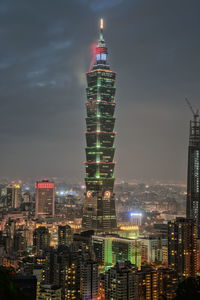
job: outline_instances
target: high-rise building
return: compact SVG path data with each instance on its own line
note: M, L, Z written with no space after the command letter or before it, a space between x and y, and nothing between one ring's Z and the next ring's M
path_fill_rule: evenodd
M45 262L43 263L43 267L41 280L40 280L42 284L47 284L59 286L61 289L62 299L64 299L65 291L66 280L65 279L66 273L66 269L70 266L71 262L71 255L69 247L65 245L59 245L56 249L52 247L48 247L44 252L43 250L43 254L45 257Z
M115 196L113 192L114 182L114 170L115 162L113 161L115 149L113 145L115 137L114 127L115 121L114 115L115 107L115 81L116 73L110 70L110 67L107 60L108 53L103 34L103 21L101 18L100 27L100 35L98 43L96 47L95 56L95 62L87 74L87 86L86 90L87 94L87 100L86 105L87 111L86 124L87 128L86 135L86 176L85 180L86 184L86 191L84 203L82 226L84 230L88 230L92 229L98 232L112 232L116 231Z
M23 230L17 229L14 234L13 249L18 255L19 256L25 255L27 246L27 242L25 236L25 232Z
M142 266L141 269L136 272L135 276L136 290L135 295L136 293L136 298L137 300L141 300L145 299L147 300L162 299L174 299L174 298L176 294L177 284L178 280L176 271L166 268L161 268L157 269L150 266Z
M43 283L48 284L57 284L56 279L58 278L56 278L58 274L57 273L57 252L53 247L49 247L43 252L45 256L45 260L43 272Z
M23 194L23 203L30 203L31 199L31 195L29 191L25 191Z
M90 260L86 260L81 263L80 274L80 289L81 299L97 299L98 293L98 265L93 260L89 259Z
M151 235L147 237L142 237L138 240L141 242L141 260L143 264L163 263L163 261L167 262L167 257L165 256L164 258L164 255L166 252L168 244L168 240L166 235L166 237L164 236Z
M143 300L170 299L174 299L176 292L178 279L177 274L174 270L166 268L154 268L150 266L143 266L139 269L134 265L129 262L118 262L117 264L108 270L104 274L100 274L99 287L99 295L100 299L116 299Z
M200 124L198 111L195 113L192 109L194 117L194 118L190 123L189 148L188 146L188 161L187 184L187 218L191 218L195 220L197 224L197 234L199 238L200 236Z
M197 230L195 221L191 219L179 218L175 218L177 219L169 222L168 223L168 266L175 270L180 277L182 276L185 277L196 276L197 268L197 247L196 232Z
M50 235L49 230L45 227L41 226L37 228L36 228L33 233L33 245L37 254L38 252L39 254L40 250L43 250L50 246Z
M80 260L78 256L79 255L72 255L71 260L71 264L66 268L65 275L65 299L68 300L75 299L80 299Z
M113 267L106 272L105 275L105 299L114 299L112 300L125 299L134 300L139 299L135 296L137 296L136 291L136 277L135 275L137 268L136 268L128 262L123 262L125 263L118 263Z
M72 231L70 226L68 225L64 225L66 226L59 225L58 228L58 245L70 245L72 242Z
M54 182L51 182L47 180L43 180L41 181L37 181L35 185L36 193L36 200L35 217L40 219L41 218L47 218L54 217L55 213L55 191Z
M18 184L10 184L12 185L7 186L7 201L8 207L17 208L19 208L21 204L21 186Z

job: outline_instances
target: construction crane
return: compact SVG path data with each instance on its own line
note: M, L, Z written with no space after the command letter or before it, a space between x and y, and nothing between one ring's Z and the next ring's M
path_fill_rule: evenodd
M190 109L194 117L194 121L196 122L199 116L199 111L197 108L196 113L194 110L189 100L187 99L189 98L185 98L185 100L188 105L188 106Z

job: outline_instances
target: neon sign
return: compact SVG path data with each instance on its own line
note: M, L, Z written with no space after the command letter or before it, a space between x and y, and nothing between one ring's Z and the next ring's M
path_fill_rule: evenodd
M109 199L111 194L110 191L106 191L104 194L104 197L107 199Z

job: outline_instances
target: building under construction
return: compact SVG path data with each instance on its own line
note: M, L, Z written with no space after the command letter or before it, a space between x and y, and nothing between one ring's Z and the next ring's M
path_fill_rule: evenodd
M195 112L192 107L188 100L186 100L193 114L193 120L190 121L190 133L189 137L188 156L188 161L187 184L187 218L191 218L195 220L197 224L197 234L200 238L200 127L199 112L198 110Z

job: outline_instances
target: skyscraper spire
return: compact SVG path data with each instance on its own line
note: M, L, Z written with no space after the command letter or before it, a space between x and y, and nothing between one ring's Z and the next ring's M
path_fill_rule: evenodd
M103 19L100 19L99 27L100 31L98 43L97 43L95 51L96 59L94 64L92 68L93 70L99 68L108 69L110 68L108 62L107 64L107 59L108 53L104 38L103 34L104 24Z
M102 17L100 20L100 34L98 44L99 47L105 47L105 42L103 34L104 25L104 21Z
M113 191L114 185L114 168L115 164L114 159L114 155L115 149L113 145L115 137L114 127L115 123L114 113L115 109L115 85L114 87L115 81L116 73L110 70L110 67L107 62L107 48L103 36L103 21L101 18L100 25L100 37L96 49L96 60L92 68L87 74L87 86L86 90L87 94L87 100L86 105L87 111L86 124L87 128L86 135L86 160L85 164L86 168L86 176L85 180L86 184L86 190L84 202L82 225L83 230L96 230L94 231L100 233L107 232L105 233L115 232L117 228L116 222L115 201L115 195Z
M102 30L103 32L104 26L104 21L102 17L100 20L100 30Z

